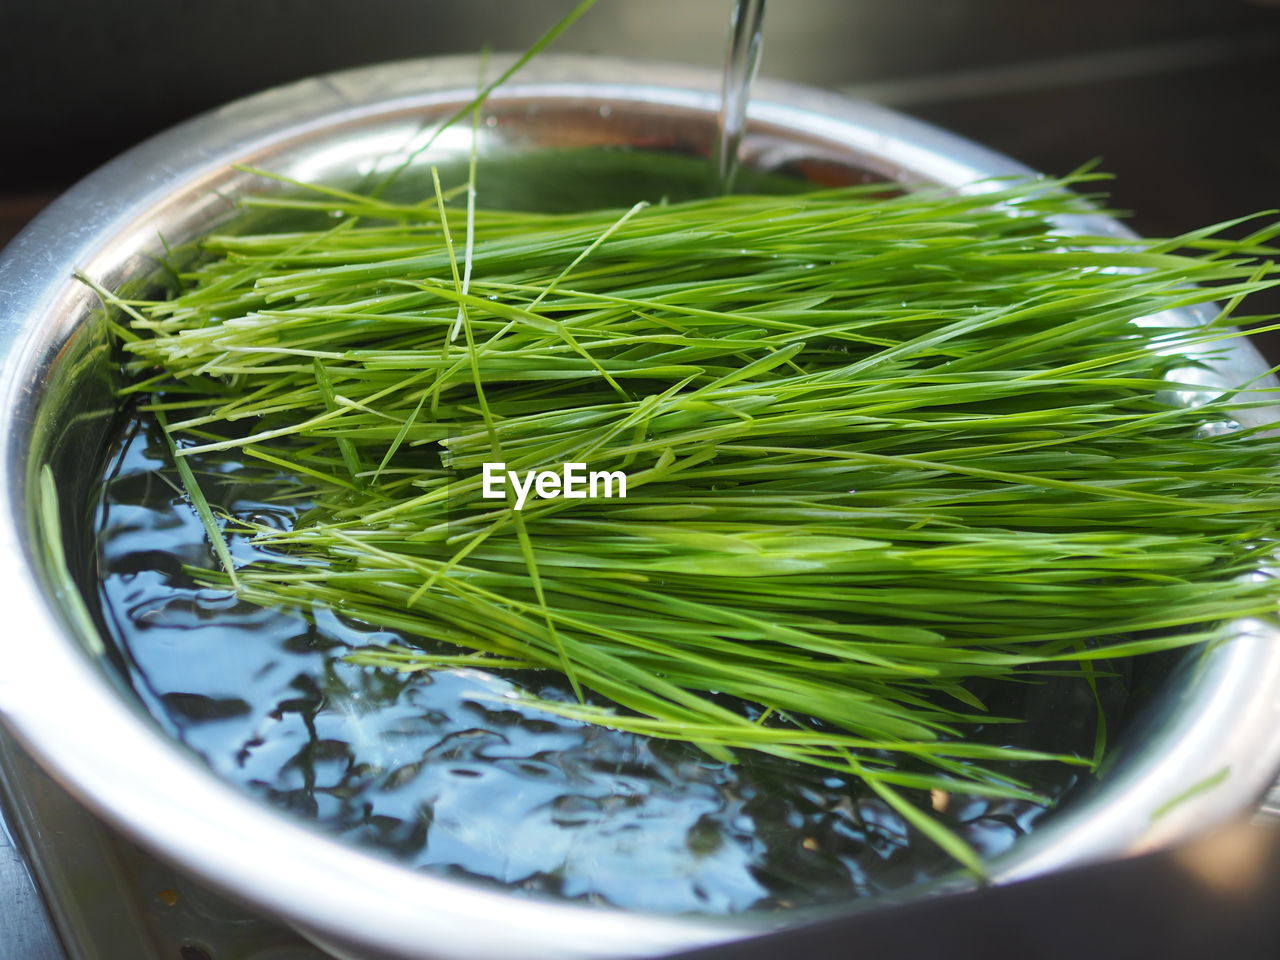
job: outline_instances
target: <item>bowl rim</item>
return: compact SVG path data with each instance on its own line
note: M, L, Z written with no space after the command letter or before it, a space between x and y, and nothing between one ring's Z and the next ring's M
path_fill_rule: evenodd
M272 912L336 951L406 958L426 955L471 960L602 956L648 956L720 942L832 911L807 911L784 917L674 917L524 899L407 869L295 821L219 778L104 680L102 671L70 633L57 601L33 569L31 436L50 365L93 301L71 272L108 276L160 212L196 195L229 166L268 147L380 112L426 109L470 100L481 59L461 56L403 61L312 78L252 96L187 121L136 146L83 179L40 215L0 254L0 400L0 582L11 627L0 640L8 668L0 676L0 715L22 744L80 801L152 850L225 892ZM1280 630L1248 620L1235 639L1183 664L1188 686L1151 726L1142 751L1130 751L1110 774L1105 809L1086 801L1062 812L991 865L993 880L1010 880L1164 845L1220 822L1244 808L1266 789L1280 760ZM760 80L752 96L750 123L775 125L888 160L897 179L912 176L961 187L983 177L1031 174L1029 169L983 147L895 112L810 87ZM599 98L714 113L720 75L707 69L579 55L543 55L491 96L493 101ZM1237 340L1230 371L1243 379L1267 368L1248 341ZM1125 236L1125 229L1105 216L1071 218L1074 231ZM38 677L58 676L59 694L76 708L51 708ZM1196 794L1208 758L1223 782Z

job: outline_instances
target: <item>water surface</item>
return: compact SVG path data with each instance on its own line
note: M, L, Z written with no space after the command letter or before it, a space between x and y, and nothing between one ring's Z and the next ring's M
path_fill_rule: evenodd
M725 913L832 903L910 887L954 870L948 858L854 780L776 758L746 754L736 766L713 760L694 747L555 718L509 699L516 689L568 700L567 683L550 672L459 669L410 674L353 666L341 658L355 646L411 639L326 610L266 610L197 584L184 566L215 567L203 528L184 496L155 423L142 414L125 420L108 463L96 520L103 617L129 681L161 725L224 777L271 804L359 845L375 848L413 867L503 886L520 893L672 913ZM1027 716L1026 724L973 731L975 736L1050 750L1088 752L1092 747L1094 702L1080 680L1057 679L1034 684L1010 684L990 696L995 711ZM292 523L297 507L280 505L281 477L222 453L191 458L210 502L231 514L282 527ZM1047 811L1032 802L946 797L945 821L987 856L999 854L1035 827ZM1076 773L1061 765L1037 764L1018 772L1054 798L1071 787ZM241 537L231 537L232 551L245 562L264 555ZM1124 685L1115 680L1108 698L1119 707ZM918 794L922 806L941 800Z

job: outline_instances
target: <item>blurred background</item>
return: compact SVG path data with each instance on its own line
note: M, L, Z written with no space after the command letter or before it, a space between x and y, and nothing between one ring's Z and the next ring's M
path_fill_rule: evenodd
M884 103L969 136L1049 173L1063 173L1094 157L1116 176L1115 204L1136 211L1135 224L1143 233L1172 233L1280 204L1280 126L1275 123L1280 45L1280 0L773 0L768 12L762 75L839 89ZM131 144L182 119L254 91L317 73L388 60L443 53L523 49L575 4L573 0L130 0L3 0L0 4L0 112L5 132L0 162L0 243L63 188ZM556 43L555 49L720 66L732 0L603 0Z

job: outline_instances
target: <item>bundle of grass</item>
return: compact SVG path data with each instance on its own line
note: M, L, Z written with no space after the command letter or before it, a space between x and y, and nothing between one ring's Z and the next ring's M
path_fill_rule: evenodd
M1082 204L1067 188L1096 178L1086 172L1061 181L1003 182L968 191L843 188L786 196L739 196L560 215L476 209L435 182L434 197L412 206L315 185L299 198L251 200L255 206L318 209L338 218L323 230L211 236L171 299L117 303L128 317L117 329L134 381L124 394L162 417L186 485L225 567L201 576L260 604L331 609L420 638L421 646L358 650L356 662L408 671L460 666L562 670L579 701L541 703L558 715L695 744L721 759L749 749L853 774L963 863L980 870L976 854L927 811L927 790L1027 798L1031 788L999 768L999 760L1053 760L1090 766L1100 757L1069 757L966 740L966 725L996 722L974 685L1072 671L1091 681L1094 663L1200 643L1231 619L1272 614L1280 587L1250 575L1268 557L1280 513L1280 440L1234 421L1259 400L1205 393L1178 378L1230 334L1224 322L1247 293L1275 283L1270 226L1233 242L1215 228L1164 241L1067 236L1055 224ZM279 495L308 506L294 528L252 530L279 559L235 568L187 456L226 450L277 466L289 477ZM521 472L575 462L627 474L627 498L485 499L483 464ZM1218 299L1228 308L1198 329L1159 323L1165 311Z

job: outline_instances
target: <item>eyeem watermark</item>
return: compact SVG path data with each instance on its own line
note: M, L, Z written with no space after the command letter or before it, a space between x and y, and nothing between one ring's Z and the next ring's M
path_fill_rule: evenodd
M572 499L627 497L627 477L623 471L588 471L585 463L564 463L559 472L552 470L527 471L522 475L515 471L506 471L506 463L482 463L482 497L488 499L507 499L505 487L508 483L515 496L515 509L520 511L533 493L540 499L568 498Z

